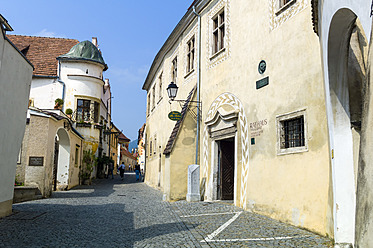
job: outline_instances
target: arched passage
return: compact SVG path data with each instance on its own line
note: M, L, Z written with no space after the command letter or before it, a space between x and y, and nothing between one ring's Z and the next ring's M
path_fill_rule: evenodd
M57 179L56 184L57 188L65 188L68 184L68 176L70 160L70 139L68 134L66 130L62 128L59 128L56 135L57 136L58 144L58 153L55 154L58 156L57 164L56 179Z
M367 40L357 16L349 9L344 8L337 11L333 17L330 25L327 48L328 78L327 89L328 116L329 130L331 150L333 177L334 215L334 235L336 243L354 243L356 199L356 177L358 165L362 111L362 104L363 90L366 73L366 60Z

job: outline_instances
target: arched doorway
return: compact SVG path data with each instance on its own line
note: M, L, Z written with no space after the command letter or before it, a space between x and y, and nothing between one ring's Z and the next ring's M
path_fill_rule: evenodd
M68 187L68 180L70 160L70 139L68 134L66 130L60 127L57 132L55 139L54 165L53 172L53 190L62 189Z
M366 37L357 16L349 9L344 8L337 11L332 18L329 30L327 49L327 65L328 67L326 81L326 90L327 94L326 99L331 150L333 183L333 192L334 232L335 242L338 243L354 244L356 201L356 183L360 143L360 138L362 111L362 105L363 91L366 73L367 41Z
M202 192L206 200L227 199L233 199L235 205L242 207L246 209L247 200L249 164L248 129L247 121L244 109L240 100L234 95L228 92L220 95L213 102L207 114L203 135L203 162L201 167L202 183L204 187ZM223 161L231 161L227 164Z

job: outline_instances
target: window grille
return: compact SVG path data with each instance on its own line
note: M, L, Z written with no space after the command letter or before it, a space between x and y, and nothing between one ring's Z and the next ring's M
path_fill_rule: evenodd
M295 147L300 147L305 146L304 124L304 118L305 117L301 116L296 118L282 121L281 134L281 149L283 149Z

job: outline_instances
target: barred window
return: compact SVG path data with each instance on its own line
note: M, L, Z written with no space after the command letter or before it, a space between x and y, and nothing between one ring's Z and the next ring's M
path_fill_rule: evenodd
M289 120L282 121L281 136L281 149L283 149L295 147L301 147L305 145L304 128L304 117L302 116L300 117Z
M294 112L288 114L282 115L276 117L277 132L278 136L277 141L277 154L282 155L294 153L304 152L308 151L307 132L307 119L306 110L302 110Z

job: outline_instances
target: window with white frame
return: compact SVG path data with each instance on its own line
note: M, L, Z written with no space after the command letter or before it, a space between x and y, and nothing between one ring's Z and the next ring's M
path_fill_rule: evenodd
M308 150L307 145L306 119L305 110L301 110L303 111L298 111L290 114L279 116L276 119L278 130L278 155L284 154L291 153L303 152Z
M177 57L175 57L172 61L172 80L176 85L177 81Z
M187 62L186 73L193 71L194 67L195 49L195 37L193 36L187 43Z
M225 13L223 9L222 11L217 14L213 19L213 54L217 53L218 52L224 48L225 26Z

